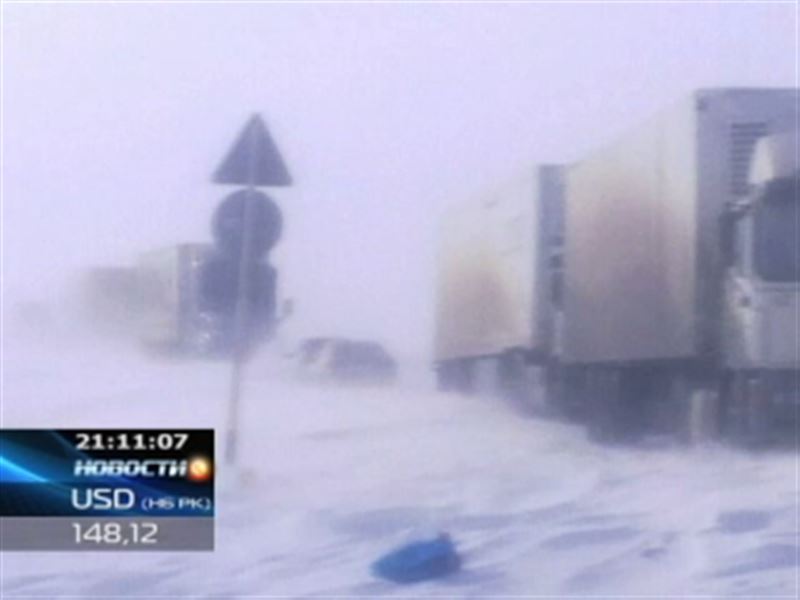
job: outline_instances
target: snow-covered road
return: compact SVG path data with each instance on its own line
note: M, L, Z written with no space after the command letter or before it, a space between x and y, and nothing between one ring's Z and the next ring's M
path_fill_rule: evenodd
M218 466L216 551L212 553L36 553L3 553L0 596L108 598L118 596L230 598L238 596L330 596L479 597L520 595L595 596L798 596L798 513L797 456L786 451L754 455L722 447L641 449L601 447L587 441L581 427L523 417L496 401L435 393L412 385L393 388L333 388L292 382L264 359L250 366L243 410L242 464L234 471ZM6 346L2 415L3 427L216 427L221 442L228 371L226 365L152 361L116 350L99 353L86 347L23 351ZM368 565L382 553L415 536L427 536L441 530L449 532L464 556L464 570L445 580L401 587L372 578Z

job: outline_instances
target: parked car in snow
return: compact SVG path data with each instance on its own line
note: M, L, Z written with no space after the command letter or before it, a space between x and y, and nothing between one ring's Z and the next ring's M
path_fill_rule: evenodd
M389 382L395 380L397 368L396 362L381 344L373 341L356 340L337 338L316 337L304 340L300 345L298 353L298 365L302 376L318 379L353 382Z

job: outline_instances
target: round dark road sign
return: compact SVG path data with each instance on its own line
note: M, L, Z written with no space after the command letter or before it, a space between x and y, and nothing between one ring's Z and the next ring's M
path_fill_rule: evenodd
M214 237L222 251L237 258L241 253L245 230L244 220L246 207L249 208L249 221L248 225L251 229L250 252L249 259L254 260L263 256L280 238L282 227L282 215L277 205L263 192L245 189L232 193L226 197L215 212L212 223L212 229Z

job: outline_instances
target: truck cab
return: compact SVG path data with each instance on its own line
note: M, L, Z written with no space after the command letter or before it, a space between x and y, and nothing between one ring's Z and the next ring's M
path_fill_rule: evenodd
M779 419L781 406L790 412L798 399L798 370L800 363L798 340L798 307L800 303L800 214L798 210L798 175L797 136L793 132L762 137L755 146L749 177L750 191L743 201L727 208L723 224L723 253L727 262L724 286L725 317L723 335L727 338L722 345L727 351L724 361L730 375L734 419L744 431L759 427L755 422Z

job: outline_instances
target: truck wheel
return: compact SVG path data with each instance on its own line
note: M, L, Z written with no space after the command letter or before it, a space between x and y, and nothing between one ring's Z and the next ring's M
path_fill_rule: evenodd
M446 362L441 362L435 365L435 371L437 390L441 392L448 392L452 387L449 364Z
M471 363L466 359L453 359L438 363L436 369L436 374L437 390L445 392L455 392L465 394L471 393L472 389L472 382Z
M770 405L767 386L763 376L739 372L732 375L731 380L727 421L735 442L747 446L757 446L762 444L767 440Z
M709 441L717 437L719 417L719 396L717 391L711 388L696 386L689 391L685 410L686 420L686 438L689 443L694 444Z
M603 443L613 442L619 438L622 413L620 402L618 380L615 373L609 370L594 371L587 375L585 386L583 392L588 405L588 432L590 439Z
M742 443L745 437L747 421L746 380L745 375L739 372L735 372L730 375L730 383L728 392L726 416L726 426L729 435L734 443Z
M708 425L705 421L705 415L703 411L705 398L703 389L698 381L685 372L677 371L671 375L669 402L670 411L674 415L673 419L674 431L679 441L684 444L692 444L702 439L704 430Z
M747 405L746 444L753 446L758 446L762 445L768 441L768 428L770 408L770 404L769 391L766 379L763 375L759 375L752 378L748 381L747 392Z

